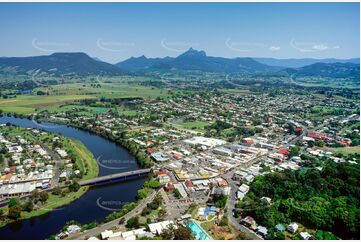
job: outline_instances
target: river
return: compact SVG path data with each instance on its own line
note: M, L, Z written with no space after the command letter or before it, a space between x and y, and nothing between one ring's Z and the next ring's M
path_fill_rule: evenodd
M103 186L91 187L88 192L77 200L59 209L54 210L46 214L10 224L4 227L0 228L0 239L45 239L54 234L58 233L67 221L71 220L75 220L83 224L92 222L93 220L102 221L108 214L124 205L125 203L135 201L137 190L140 189L146 178L139 178L134 180ZM17 126L39 128L51 132L60 134L67 137L79 140L92 152L95 158L99 158L100 163L99 167L99 176L131 170L139 169L135 159L128 151L119 145L113 142L89 132L63 125L42 122L38 123L32 120L9 117L0 117L0 124L9 122Z

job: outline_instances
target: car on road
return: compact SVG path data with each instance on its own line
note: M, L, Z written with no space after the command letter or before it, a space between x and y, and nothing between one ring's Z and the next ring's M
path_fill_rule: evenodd
M121 218L119 221L118 225L119 223L119 225L124 224L125 220L125 218Z

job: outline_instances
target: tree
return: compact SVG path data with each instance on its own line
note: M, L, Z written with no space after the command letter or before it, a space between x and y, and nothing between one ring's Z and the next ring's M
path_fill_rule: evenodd
M43 191L39 193L39 200L43 203L44 203L48 200L49 196L47 192Z
M138 190L137 195L137 196L139 199L143 199L147 197L149 194L149 192L147 188L145 188Z
M288 157L290 158L294 156L299 156L300 148L299 146L293 146L291 149Z
M128 220L126 226L128 228L139 228L140 224L139 221L139 217L137 216L135 217L133 217Z
M143 186L149 188L156 189L160 187L161 185L159 181L157 180L149 180L151 181L146 181Z
M10 199L10 200L8 204L9 208L10 207L14 206L18 204L18 200L14 198Z
M162 218L163 217L167 214L167 211L166 210L162 208L162 210L161 208L158 212L158 216Z
M181 195L179 191L177 190L179 189L175 189L174 192L174 196L177 198L181 198Z
M61 187L58 186L54 188L52 192L52 194L56 195L60 195L62 191Z
M79 182L78 184L76 181L73 181L69 186L69 191L71 192L75 192L79 190L80 188Z
M185 227L181 225L180 225L175 229L174 230L174 240L190 240L194 239L194 237L190 229Z
M172 240L174 235L173 234L173 229L171 228L167 229L163 229L161 234L160 235L163 240Z
M27 200L27 202L26 200L22 206L22 209L27 212L31 212L33 210L34 206L33 202L31 200Z
M8 209L8 216L11 220L12 219L16 220L20 218L21 216L22 209L20 205L17 204L13 206L9 206Z
M225 216L223 216L223 217L219 223L220 226L228 226L228 218Z

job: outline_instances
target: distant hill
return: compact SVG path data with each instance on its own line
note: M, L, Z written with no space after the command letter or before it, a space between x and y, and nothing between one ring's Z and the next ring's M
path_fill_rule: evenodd
M360 65L353 63L317 63L310 65L299 68L290 68L283 70L295 77L302 77L311 76L316 77L339 78L349 78L359 80L360 76Z
M117 63L115 66L135 72L140 71L144 72L154 70L173 70L186 71L193 70L209 72L238 73L243 72L247 73L262 72L271 72L280 70L282 68L262 64L250 58L234 58L232 59L228 58L207 56L205 52L196 50L190 48L189 50L175 58L171 57L159 58L147 58L143 56L137 58L133 57L122 62Z
M317 63L349 63L360 64L360 59L358 58L344 59L338 59L332 58L322 59L306 58L296 59L292 58L286 59L266 58L252 58L262 64L273 66L278 66L288 68L298 68L310 65Z
M45 56L23 57L0 57L0 73L20 73L18 74L45 73L55 75L66 75L70 74L83 75L121 75L126 72L111 64L101 61L95 60L84 53L56 53Z

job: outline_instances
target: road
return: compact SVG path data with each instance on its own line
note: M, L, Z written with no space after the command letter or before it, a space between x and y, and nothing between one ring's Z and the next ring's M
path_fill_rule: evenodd
M255 233L255 232L240 224L238 220L233 216L233 212L235 208L237 200L236 199L236 195L238 188L237 183L231 179L233 175L233 172L229 172L226 176L222 176L227 180L231 188L231 190L230 195L227 201L227 217L230 224L238 230L245 235L246 239L258 240L262 240L264 239Z
M51 180L51 187L53 187L53 188L57 186L59 182L59 178L61 173L60 169L62 164L62 161L58 154L57 154L52 150L45 144L42 144L41 147L53 158L55 163L54 168L54 175L52 179Z
M90 185L94 185L97 183L102 184L100 183L109 180L109 182L111 182L113 178L113 183L115 179L116 183L117 182L117 178L128 177L126 176L136 175L140 175L144 173L148 173L152 170L150 169L139 169L131 171L130 171L113 174L108 175L104 176L99 176L91 179L79 181L79 185L83 186Z
M263 240L263 238L248 228L240 224L238 220L233 216L233 211L235 211L237 201L236 196L236 192L237 194L238 187L236 182L232 180L233 173L234 172L230 171L229 172L223 175L222 177L226 179L229 185L231 186L231 190L229 198L227 201L227 216L228 220L234 227L247 236L247 239L262 240ZM284 148L288 148L290 145L294 145L298 141L302 139L302 137L306 135L308 130L305 126L302 126L303 130L303 132L292 140L286 144L282 145ZM256 161L256 160L266 156L271 152L270 150L267 154L255 157L252 161ZM251 160L248 164L250 165L252 164ZM279 149L280 147L276 148Z
M95 228L85 231L84 232L72 235L66 238L68 240L84 240L89 238L93 236L96 236L102 232L106 230L108 230L119 225L119 221L124 218L126 223L127 220L135 216L139 215L142 211L147 205L147 204L153 200L158 192L159 191L153 191L151 195L150 195L135 208L131 211L122 217L116 219L106 223L102 224L99 226Z
M222 175L228 182L231 187L231 193L229 198L227 201L227 217L232 226L239 230L239 231L245 235L247 239L259 240L263 240L263 238L245 226L240 224L238 220L233 216L233 212L235 208L236 204L236 195L238 187L236 182L232 180L233 173L234 172L230 171ZM114 227L119 226L119 222L123 217L125 221L137 215L139 215L149 202L153 200L158 191L152 191L154 192L143 201L133 210L122 217L101 225L97 227L90 230L85 231L79 234L72 235L67 238L69 240L83 240L93 236L95 236L108 229L108 230ZM298 136L287 144L285 146L289 147L289 145L294 144L303 137L307 132L307 130L304 126L304 131ZM268 155L269 153L259 156L255 157L252 161L256 161L258 159ZM252 165L251 160L247 165Z

